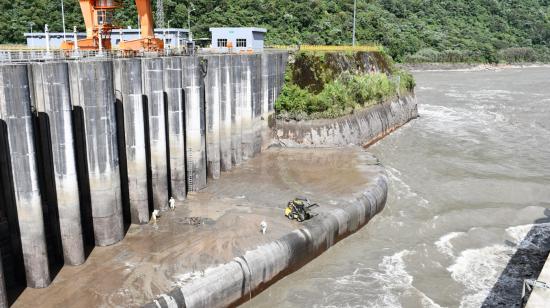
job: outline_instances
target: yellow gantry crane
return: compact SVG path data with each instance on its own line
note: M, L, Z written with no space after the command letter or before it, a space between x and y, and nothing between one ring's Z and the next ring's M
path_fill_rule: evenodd
M86 28L86 38L76 41L79 50L90 50L111 49L111 34L112 30L118 28L113 23L113 17L115 10L121 7L121 3L116 0L79 0L80 5ZM135 40L124 41L120 43L119 48L124 51L160 51L164 49L164 45L163 40L155 37L153 29L154 24L151 4L151 0L135 0L140 23L141 37ZM75 42L71 41L64 41L60 49L69 51L75 49Z

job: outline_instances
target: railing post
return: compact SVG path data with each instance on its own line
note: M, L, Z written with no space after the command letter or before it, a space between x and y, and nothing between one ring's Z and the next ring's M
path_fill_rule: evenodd
M99 51L98 52L97 57L102 57L103 55L102 37L102 24L99 29L98 38Z
M46 49L46 53L45 57L48 58L49 58L51 57L50 48L49 33L49 29L48 24L45 24L45 28L44 26L45 31Z
M73 56L76 58L80 57L79 56L78 39L77 32L77 28L75 25L73 28L73 33L74 49Z

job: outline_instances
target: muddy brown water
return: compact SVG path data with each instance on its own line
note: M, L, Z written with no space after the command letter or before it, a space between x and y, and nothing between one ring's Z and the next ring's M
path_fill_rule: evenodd
M537 276L550 246L550 68L526 68L491 71L447 71L415 73L420 117L370 148L387 168L391 182L388 201L385 210L360 231L344 240L295 273L282 279L246 304L245 307L481 307L513 307L519 305L522 279Z

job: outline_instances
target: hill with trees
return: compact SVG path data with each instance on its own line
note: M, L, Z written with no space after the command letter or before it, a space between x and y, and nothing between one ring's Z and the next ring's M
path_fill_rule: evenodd
M357 40L359 44L377 43L383 45L392 57L398 61L413 62L460 62L479 61L483 62L512 61L550 61L550 0L357 0ZM351 44L353 7L353 0L332 1L321 0L194 0L191 22L195 37L209 37L208 28L216 26L260 26L268 29L267 43L288 45L295 44L342 45ZM52 31L61 31L61 0L6 0L0 2L0 43L20 43L24 41L23 32L29 32L29 23L34 23L34 30L43 29L43 24L48 23ZM187 27L187 14L190 1L164 0L165 20L172 27ZM137 27L137 17L133 0L122 0L123 6L116 14L117 23L123 27ZM65 0L66 27L70 32L74 25L83 31L83 23L77 0Z

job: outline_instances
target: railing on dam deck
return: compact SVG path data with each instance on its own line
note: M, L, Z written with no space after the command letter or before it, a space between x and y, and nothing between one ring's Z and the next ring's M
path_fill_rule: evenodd
M72 60L76 60L86 58L100 58L107 59L118 58L141 57L150 54L143 52L127 52L120 50L112 50L94 51L82 50L74 51L52 50L40 49L21 48L17 49L4 49L0 50L0 63L23 63L37 61L49 61ZM154 55L159 57L166 56L192 55L194 51L184 48L176 48L172 49L166 49L160 52L154 52Z

